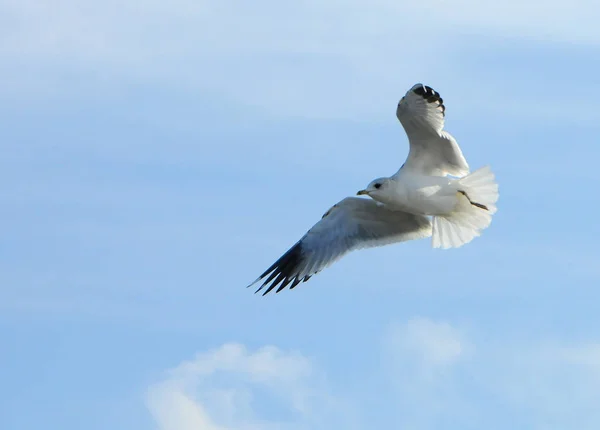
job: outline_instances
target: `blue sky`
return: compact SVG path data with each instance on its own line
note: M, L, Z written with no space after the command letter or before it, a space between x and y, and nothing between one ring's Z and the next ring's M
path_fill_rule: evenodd
M598 5L591 1L507 1L494 5L470 0L429 2L422 6L403 1L300 2L290 5L272 1L76 2L18 1L0 1L0 114L0 162L2 239L0 249L0 428L18 430L44 427L94 430L407 429L597 429L600 424L600 343L598 239L596 178L600 109ZM373 178L394 173L407 154L406 137L394 114L397 100L417 81L440 91L447 106L446 128L457 138L472 169L490 163L500 183L499 209L490 228L468 246L449 251L433 250L427 239L353 253L292 291L261 297L244 287L295 242L334 203L364 187Z

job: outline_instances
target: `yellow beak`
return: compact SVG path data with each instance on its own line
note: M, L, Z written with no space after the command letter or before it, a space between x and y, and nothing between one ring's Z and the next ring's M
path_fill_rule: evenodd
M369 192L366 190L361 190L357 192L357 195L368 195Z

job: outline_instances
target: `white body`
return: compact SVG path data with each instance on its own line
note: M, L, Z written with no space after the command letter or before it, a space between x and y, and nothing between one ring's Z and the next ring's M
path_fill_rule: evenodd
M493 174L487 166L457 180L441 176L427 176L403 166L394 176L385 179L385 186L368 193L372 198L391 210L406 212L416 215L433 216L432 245L436 248L445 248L460 247L480 235L481 231L490 225L492 216L497 210L495 204L498 198L498 188Z
M395 210L400 210L414 214L430 215L431 216L448 214L453 211L458 202L456 180L452 180L446 177L434 176L428 176L403 168L389 179L387 194L373 194L372 198L385 204Z

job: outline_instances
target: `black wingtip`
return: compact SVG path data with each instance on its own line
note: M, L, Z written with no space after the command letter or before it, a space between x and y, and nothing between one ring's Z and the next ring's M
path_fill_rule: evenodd
M425 89L426 87L422 84L416 84L413 89L413 92L418 95L423 97L425 94Z
M306 281L311 276L305 276L303 280L298 278L298 269L302 262L302 243L299 241L284 254L258 278L251 284L247 287L254 285L268 276L268 277L255 292L255 294L261 291L266 287L266 290L261 294L263 296L269 293L279 285L275 292L277 293L281 291L292 282L290 289L295 287L298 283Z
M436 103L440 107L442 111L442 115L446 116L445 115L445 111L446 109L443 103L443 99L438 92L437 92L432 88L426 85L420 84L416 84L413 88L413 93L414 93L420 96L424 99L429 103Z

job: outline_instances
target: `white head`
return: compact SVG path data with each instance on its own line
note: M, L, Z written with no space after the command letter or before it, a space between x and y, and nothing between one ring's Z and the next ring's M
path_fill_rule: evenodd
M367 195L377 201L385 202L391 191L390 186L391 180L388 178L377 178L369 183L369 185L365 189L358 191L357 195Z

